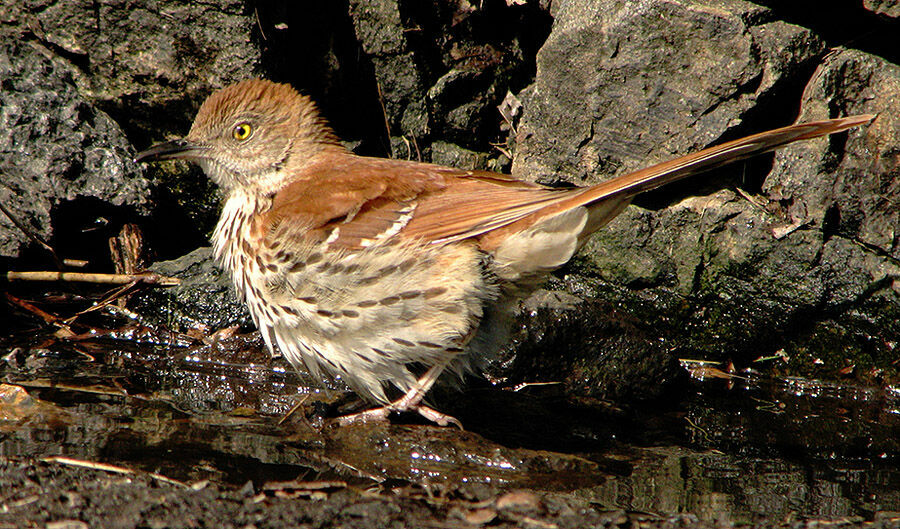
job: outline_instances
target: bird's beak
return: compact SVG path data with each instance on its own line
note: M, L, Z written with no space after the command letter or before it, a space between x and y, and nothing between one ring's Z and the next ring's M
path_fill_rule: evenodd
M198 158L203 156L208 147L198 144L186 139L180 139L157 144L137 154L134 160L136 163L174 159L189 159Z

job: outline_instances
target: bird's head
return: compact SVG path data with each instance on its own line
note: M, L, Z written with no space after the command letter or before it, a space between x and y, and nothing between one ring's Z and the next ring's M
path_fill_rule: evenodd
M302 166L327 145L337 145L338 141L331 129L320 115L314 103L306 96L300 94L289 85L254 79L231 85L209 96L199 109L189 133L183 138L158 144L138 154L135 160L139 162L173 159L185 159L198 163L213 180L227 192L236 187L248 187L263 193L275 192L289 180L292 170Z

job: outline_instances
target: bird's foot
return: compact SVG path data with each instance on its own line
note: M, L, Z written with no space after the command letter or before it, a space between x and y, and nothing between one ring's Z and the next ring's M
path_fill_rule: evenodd
M463 430L461 423L454 417L437 411L421 403L425 395L437 379L447 363L446 361L432 367L400 398L385 406L364 411L359 413L343 416L337 419L338 424L343 425L386 420L391 412L400 412L415 411L427 419L441 426L452 424Z
M427 419L443 427L453 424L455 426L464 431L464 429L460 421L451 415L445 414L427 406L419 405L415 409L418 413Z
M336 419L337 424L343 426L354 424L363 424L371 422L379 422L386 421L389 415L394 412L400 412L415 411L423 417L436 424L443 427L447 426L451 424L464 431L464 429L460 421L451 415L445 414L425 405L403 406L402 399L385 406L371 409L361 412L342 416Z

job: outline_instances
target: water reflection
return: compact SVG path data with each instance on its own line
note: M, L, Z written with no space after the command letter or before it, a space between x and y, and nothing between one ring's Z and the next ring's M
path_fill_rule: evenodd
M576 495L606 508L662 514L691 513L711 522L750 522L798 516L873 519L879 512L900 510L900 393L895 389L856 388L796 379L770 380L753 376L727 380L716 378L695 382L696 391L668 410L634 410L572 402L548 389L525 394L488 387L467 392L448 404L469 431L418 424L375 424L336 428L323 423L321 416L340 402L340 389L312 390L310 381L270 359L244 337L230 357L227 343L191 349L127 345L115 341L83 343L79 350L38 348L7 351L0 388L0 457L43 457L56 455L127 466L189 483L204 480L233 484L332 479L366 486L414 483L450 487L473 483Z

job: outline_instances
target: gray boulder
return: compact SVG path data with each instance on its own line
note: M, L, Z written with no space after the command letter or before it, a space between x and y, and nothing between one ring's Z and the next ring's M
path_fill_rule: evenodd
M864 112L881 113L874 124L835 137L797 144L777 153L774 164L764 159L737 165L645 196L591 240L577 260L561 272L571 289L586 297L604 296L627 314L635 315L677 354L748 361L784 348L807 373L820 365L832 375L845 366L844 359L861 354L860 366L887 365L900 332L894 322L900 303L896 289L897 164L896 157L898 66L859 51L824 54L821 42L809 30L774 20L766 9L740 1L682 3L645 1L622 4L599 1L567 1L557 11L553 32L539 54L536 83L521 96L525 107L513 167L515 175L549 183L565 181L583 184L607 178L738 136L790 123L799 109L801 122ZM593 317L607 318L605 309Z
M78 72L69 64L41 45L23 40L16 33L0 34L0 168L0 200L16 219L44 239L63 238L58 243L66 247L74 247L72 238L106 226L115 216L121 222L150 212L150 186L141 169L131 162L134 151L119 125L82 95L77 88ZM0 215L0 257L18 257L32 242L6 215Z

